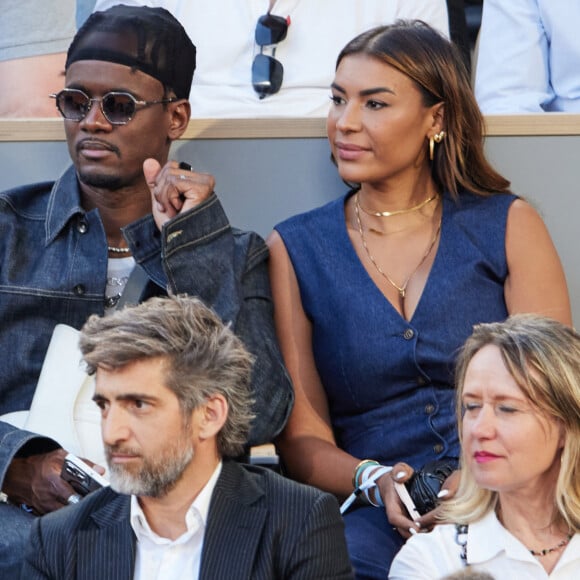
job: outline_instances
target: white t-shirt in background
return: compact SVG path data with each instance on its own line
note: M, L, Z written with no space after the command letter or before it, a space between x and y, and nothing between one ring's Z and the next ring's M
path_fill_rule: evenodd
M114 0L97 0L95 10L103 10L116 4L143 5L166 8L181 22L197 49L197 67L194 75L190 99L193 118L326 117L329 105L330 87L333 78L337 56L346 43L360 33L377 25L392 23L398 19L422 19L449 36L446 0L276 0L271 13L291 19L286 39L276 46L275 58L285 67L281 91L260 100L252 87L251 70L254 55L259 52L253 44L257 19L268 11L269 0ZM268 48L264 54L272 54Z

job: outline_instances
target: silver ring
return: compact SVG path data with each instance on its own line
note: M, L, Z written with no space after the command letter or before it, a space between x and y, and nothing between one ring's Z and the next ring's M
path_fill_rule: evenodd
M81 500L81 496L77 494L71 494L66 500L68 504L77 504Z
M179 177L180 180L186 180L187 178L184 174L180 174Z

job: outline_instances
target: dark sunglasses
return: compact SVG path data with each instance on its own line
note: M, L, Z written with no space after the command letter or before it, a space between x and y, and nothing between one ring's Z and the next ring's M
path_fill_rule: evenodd
M272 56L263 54L263 46L275 45L280 42L286 38L287 33L290 22L289 18L269 14L265 14L258 19L255 32L255 41L256 45L260 46L260 53L255 56L252 66L252 84L260 99L276 93L280 90L283 78L283 65L274 57L276 48L275 46L272 51Z
M94 102L98 102L103 115L111 125L123 125L131 121L138 110L153 105L175 102L178 98L172 98L149 101L142 101L135 98L132 94L124 92L108 92L100 98L91 98L81 90L66 88L55 94L51 94L50 97L56 99L56 107L65 119L79 122L86 117Z

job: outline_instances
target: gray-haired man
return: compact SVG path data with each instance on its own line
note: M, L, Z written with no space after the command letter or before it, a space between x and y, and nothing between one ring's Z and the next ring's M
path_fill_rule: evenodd
M23 578L95 579L148 578L227 578L246 579L299 578L352 578L338 503L333 496L284 478L269 470L230 461L242 451L252 419L250 380L252 359L240 341L214 313L193 297L157 298L103 318L91 317L81 332L81 350L90 371L97 373L94 400L101 410L102 430L112 486L88 495L82 502L35 520Z

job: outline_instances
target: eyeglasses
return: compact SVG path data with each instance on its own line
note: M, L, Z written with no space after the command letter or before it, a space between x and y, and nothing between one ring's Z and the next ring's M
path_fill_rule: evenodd
M252 66L252 84L260 99L276 93L280 90L283 78L283 65L274 57L276 49L275 45L272 50L272 56L263 54L263 46L274 45L284 40L287 34L290 19L274 15L268 13L259 18L256 26L255 35L255 42L260 48L260 53L255 56Z
M98 102L102 113L108 122L113 125L123 125L131 121L138 110L152 105L170 103L179 99L173 98L149 101L137 100L132 94L125 92L108 92L100 98L91 98L81 90L66 88L55 94L51 94L50 97L56 99L56 107L65 119L79 122L86 117L94 102Z

